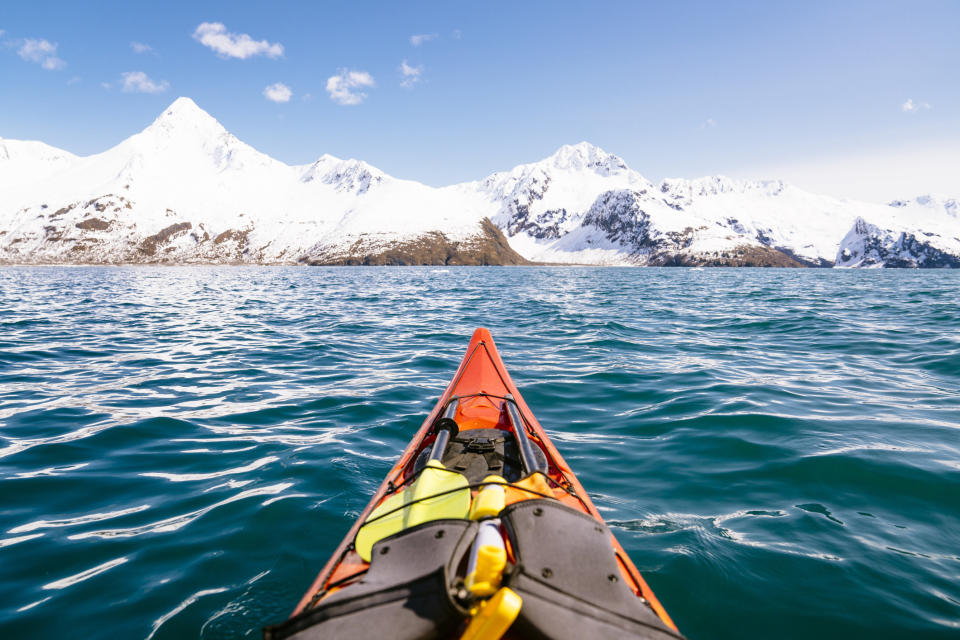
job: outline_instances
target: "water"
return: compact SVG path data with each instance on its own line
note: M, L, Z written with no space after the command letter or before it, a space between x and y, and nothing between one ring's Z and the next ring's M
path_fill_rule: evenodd
M526 268L451 269L119 268L9 268L0 270L0 638L257 638L261 624L284 618L333 550L451 377L475 326L490 327L517 385L681 629L692 638L958 637L960 626L960 276L953 272Z

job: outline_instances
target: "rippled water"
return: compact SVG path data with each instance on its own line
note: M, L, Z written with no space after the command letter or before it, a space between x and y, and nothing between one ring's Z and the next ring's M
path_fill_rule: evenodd
M525 268L288 269L278 268L6 268L0 279L0 636L112 638L257 637L261 625L285 617L346 531L451 377L475 326L490 327L517 385L666 607L689 638L957 637L960 625L960 275L952 272Z

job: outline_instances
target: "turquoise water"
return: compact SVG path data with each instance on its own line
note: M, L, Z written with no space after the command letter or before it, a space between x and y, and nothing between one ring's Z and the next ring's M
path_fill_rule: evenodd
M666 607L689 638L843 638L958 637L960 623L960 274L948 272L714 269L438 268L6 268L0 279L0 637L64 638L257 638L261 625L285 617L347 530L451 377L475 326L489 326L517 385Z

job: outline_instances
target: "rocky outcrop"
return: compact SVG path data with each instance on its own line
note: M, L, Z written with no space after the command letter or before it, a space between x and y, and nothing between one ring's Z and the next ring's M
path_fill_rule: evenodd
M801 267L810 266L777 248L745 241L732 247L714 250L695 249L697 236L711 230L709 226L687 227L676 231L658 229L649 215L642 207L650 201L642 191L614 190L601 194L583 217L582 226L595 229L603 234L605 240L630 252L631 260L634 264L648 266L720 266ZM733 233L747 238L748 231L739 226L738 220L729 218L725 222Z
M179 236L183 235L192 228L191 222L182 222L170 225L143 240L138 248L139 251L146 256L154 257L161 248L173 249L173 247L168 246L172 240Z
M658 246L656 238L662 234L654 231L654 237L651 237L651 219L640 207L641 193L629 191L609 191L600 195L583 218L582 226L591 226L603 232L607 240L633 249L634 253Z
M512 249L501 231L488 219L483 219L478 234L464 240L453 240L440 231L431 232L406 240L398 241L390 237L381 237L376 234L360 234L351 245L317 246L307 255L299 259L301 263L312 265L348 266L355 265L390 266L433 265L463 265L468 266L521 265L530 263Z
M960 253L943 248L943 239L940 234L929 232L920 237L913 233L882 228L868 222L862 218L857 218L853 227L843 240L837 255L836 266L843 267L904 268L960 268Z
M331 185L337 192L361 195L366 193L383 182L385 175L380 171L364 162L352 159L348 160L340 160L332 156L324 155L309 167L300 178L301 182L307 183L317 180L327 185Z
M741 267L773 267L804 268L809 266L778 250L772 248L752 245L742 245L729 249L712 252L690 253L679 253L661 252L647 262L648 266L678 266Z

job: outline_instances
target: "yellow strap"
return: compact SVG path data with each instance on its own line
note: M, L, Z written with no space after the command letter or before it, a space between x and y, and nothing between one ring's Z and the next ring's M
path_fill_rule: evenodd
M468 478L456 472L445 469L439 461L429 461L412 485L390 496L372 511L366 522L360 529L355 540L355 548L360 557L367 562L371 561L372 548L375 543L385 538L422 523L442 519L465 519L469 512L471 497Z

